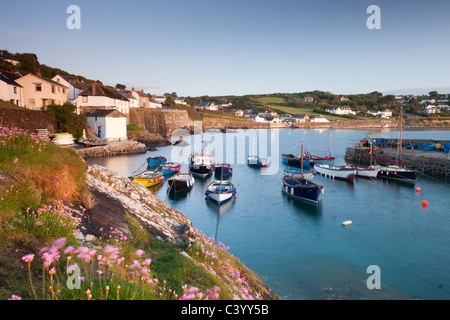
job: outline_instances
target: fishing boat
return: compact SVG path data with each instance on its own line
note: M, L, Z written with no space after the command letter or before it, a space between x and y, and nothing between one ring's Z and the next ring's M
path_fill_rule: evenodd
M230 164L226 163L221 163L214 165L215 177L218 178L222 179L223 178L227 178L230 176L231 176L233 170Z
M167 163L161 165L157 168L163 172L163 175L167 175L174 174L180 171L180 170L182 166L180 163L171 162L167 162Z
M147 162L148 166L158 166L166 163L167 161L168 160L164 157L162 156L158 156L156 157L151 157L147 158Z
M148 188L154 186L158 184L163 180L164 180L163 172L159 170L146 170L142 172L131 177L135 183L143 184L142 185Z
M306 155L303 156L303 163L301 163L301 158L300 156L296 156L292 154L282 154L282 159L284 163L291 167L300 168L302 164L304 168L305 167L309 167L310 165L310 157Z
M171 177L167 180L168 186L168 191L171 192L179 192L186 191L192 188L194 184L195 180L192 174L188 173L182 173L178 172L177 174Z
M398 147L399 151L399 157L398 161L394 161L394 164L387 166L383 166L375 165L371 167L378 169L378 177L389 179L392 179L405 182L411 183L415 183L416 177L416 171L402 167L402 150L403 146L402 141L402 133L403 111L403 107L401 107L400 116L400 126L399 143Z
M207 197L215 201L219 204L231 199L233 197L235 197L237 192L235 187L230 181L226 180L214 180L207 188L205 194Z
M247 157L247 163L249 166L258 167L267 167L270 165L270 161L266 158L260 157L255 153L255 141L253 141L253 155Z
M211 174L211 172L213 165L213 156L205 153L203 147L204 147L203 134L202 137L202 142L201 153L195 153L190 155L189 158L189 173L193 174L194 176L201 177L206 177Z
M268 159L253 155L254 156L249 156L247 159L247 164L251 166L258 167L267 167L270 165L270 161Z
M286 176L296 178L301 178L303 173L303 175L304 179L309 180L310 180L314 177L315 173L314 171L303 169L303 171L299 168L287 166L284 170L284 176Z
M306 179L303 174L303 165L301 165L300 177L296 177L284 175L283 180L283 185L282 190L287 194L295 198L315 203L318 203L320 195L323 193L323 186L314 183ZM302 144L301 163L303 163L303 139Z
M337 179L349 181L353 181L356 175L357 171L356 169L348 167L342 166L337 166L326 164L315 164L314 169L317 173L327 177L329 177L333 179Z
M329 155L327 156L322 156L314 155L307 153L307 155L310 159L310 163L311 165L320 164L327 164L331 165L334 164L335 157L333 156L332 155L332 134L330 134L330 140Z
M79 142L78 143L83 145L86 147L104 146L106 146L108 143L109 142L105 139L98 139L100 140L92 139L81 139L77 141Z

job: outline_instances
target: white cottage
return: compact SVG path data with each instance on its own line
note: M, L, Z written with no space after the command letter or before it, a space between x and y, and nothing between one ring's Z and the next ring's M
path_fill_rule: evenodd
M70 102L76 99L81 92L89 86L83 82L72 76L66 76L56 75L56 76L52 78L52 80L65 86L68 87L68 94L67 98L68 102Z
M127 140L127 119L125 115L117 110L113 109L106 110L97 110L87 115L87 124L97 135L100 138L106 139L110 141L113 140Z
M0 99L10 102L12 104L19 106L23 106L23 99L22 86L6 76L2 74L0 74Z

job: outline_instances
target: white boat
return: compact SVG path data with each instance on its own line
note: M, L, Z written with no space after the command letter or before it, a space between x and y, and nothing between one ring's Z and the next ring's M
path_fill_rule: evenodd
M231 198L236 196L236 189L233 184L229 181L225 180L216 180L211 183L207 188L205 195L219 204L231 199Z
M376 179L377 178L379 169L372 166L373 167L361 167L353 165L343 165L343 167L351 168L352 169L356 169L356 176L359 177L372 179Z
M357 171L356 169L348 168L340 166L336 166L327 164L315 164L314 169L317 173L327 177L329 177L333 179L339 179L349 181L353 181L356 175Z

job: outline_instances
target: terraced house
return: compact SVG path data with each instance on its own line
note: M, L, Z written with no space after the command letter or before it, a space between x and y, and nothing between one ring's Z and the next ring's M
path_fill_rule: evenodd
M35 74L30 73L14 81L23 87L23 106L32 110L39 110L49 105L56 104L61 105L67 102L68 87L49 79L42 77L38 70Z

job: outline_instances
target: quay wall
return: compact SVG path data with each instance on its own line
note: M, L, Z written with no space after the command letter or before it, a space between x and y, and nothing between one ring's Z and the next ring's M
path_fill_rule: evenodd
M402 150L402 164L403 166L423 174L435 177L450 177L450 154L442 152L405 149ZM369 165L370 163L370 151L368 147L347 147L345 155L345 160L351 162ZM384 162L380 160L373 160L373 163L378 163L383 165L391 163L398 160L398 150L393 148L386 148L384 149L379 149L373 152L373 158L382 158L387 160L390 162Z
M121 155L130 154L144 153L148 150L145 144L135 141L123 141L121 142L113 142L105 146L99 146L80 149L77 149L77 151L84 159L89 158L105 157Z

